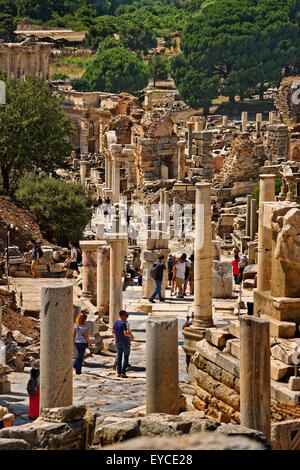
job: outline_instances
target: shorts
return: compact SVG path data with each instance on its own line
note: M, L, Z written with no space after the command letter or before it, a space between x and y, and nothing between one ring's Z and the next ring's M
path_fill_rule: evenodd
M71 262L69 266L70 269L73 270L78 270L78 266L77 262Z
M176 285L178 288L182 288L184 280L185 279L176 277L175 280Z
M168 273L168 280L171 281L172 281L173 277L173 273L171 272L172 273Z

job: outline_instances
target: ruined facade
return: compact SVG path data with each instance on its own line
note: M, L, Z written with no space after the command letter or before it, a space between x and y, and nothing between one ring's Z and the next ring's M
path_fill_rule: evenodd
M37 43L28 39L22 43L4 43L0 44L0 71L6 73L9 78L13 78L20 81L24 80L26 76L30 75L41 80L46 81L50 80L50 66L51 44L41 42Z

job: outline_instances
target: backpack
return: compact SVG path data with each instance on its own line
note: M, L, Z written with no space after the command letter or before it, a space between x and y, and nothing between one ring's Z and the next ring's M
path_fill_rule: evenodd
M154 263L150 271L150 275L152 279L156 280L158 266L160 265L158 263Z
M77 264L81 264L82 262L82 255L81 251L77 249Z
M29 379L27 386L27 391L30 396L36 396L38 395L36 391L37 385L37 381L31 378L32 379Z
M42 249L40 248L42 247L38 247L39 257L40 260L43 256L43 254L44 254Z
M248 264L248 258L246 256L242 256L242 257L239 262L238 265L239 268L245 268Z

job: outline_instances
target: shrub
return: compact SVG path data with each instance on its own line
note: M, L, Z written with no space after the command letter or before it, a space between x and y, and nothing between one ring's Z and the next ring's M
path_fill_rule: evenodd
M65 80L69 79L69 76L66 74L62 72L54 72L51 77L51 80Z
M45 223L50 227L54 238L61 243L65 243L69 240L78 240L82 237L83 231L87 224L91 216L88 206L90 203L89 199L83 187L75 184L66 182L62 180L48 177L41 179L33 174L26 174L21 180L16 194L18 199L27 206L30 210L37 218L40 223Z

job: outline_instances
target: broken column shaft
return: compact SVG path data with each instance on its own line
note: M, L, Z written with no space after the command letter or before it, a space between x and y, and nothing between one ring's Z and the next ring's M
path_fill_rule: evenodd
M179 375L178 364L178 323L177 318L156 316L148 318L146 329L146 413L156 413L179 414Z
M72 380L73 382L73 342L72 338L73 324L73 288L72 284L58 283L52 283L42 287L41 298L41 321L40 325L41 329L40 366L40 411L44 408L63 407L72 405L73 399Z

